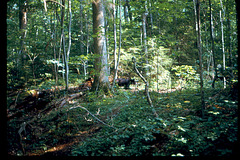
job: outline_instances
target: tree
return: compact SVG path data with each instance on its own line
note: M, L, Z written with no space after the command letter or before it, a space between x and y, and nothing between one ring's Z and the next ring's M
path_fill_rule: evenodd
M65 61L66 69L66 90L68 87L68 83L69 71L69 67L68 65L70 52L71 46L71 25L72 17L71 4L71 0L69 0L69 17L70 15L69 20L69 26L68 30L69 28L69 33L68 37L69 41L68 44L68 48L66 56L66 63Z
M200 74L200 84L201 100L201 105L202 117L204 117L204 112L205 104L204 99L203 82L203 70L202 53L202 49L201 38L201 34L200 17L200 0L196 0L196 3L195 0L192 1L194 2L195 16L196 29L197 35L197 43L199 58Z
M224 15L222 16L221 12L222 13L220 9L220 18L221 27L221 31L222 35L221 33L222 37L222 45L223 59L223 72L225 72L226 65L225 62L225 51L224 38L223 23ZM226 88L226 78L224 74L223 73L223 78L224 88ZM220 0L222 9L223 13L224 11L222 3L222 0Z
M93 27L94 43L93 47L94 47L95 60L94 65L95 72L94 81L92 88L92 91L96 91L96 92L101 89L103 89L105 93L109 91L108 68L108 60L106 44L105 29L105 12L104 1L102 0L96 0L92 2L93 16Z
M146 77L148 76L149 72L149 68L148 64L149 64L148 58L148 54L147 41L147 32L146 27L147 23L146 25L147 21L146 23L148 13L147 6L147 4L145 4L145 12L144 12L142 17L143 17L142 25L143 31L144 48L144 51L146 63L147 66L146 67L145 74L146 72ZM147 3L146 0L145 3Z
M104 14L99 17L104 18L105 22L101 27L94 27L95 31L93 35L92 24L92 19L89 19L92 15L91 9L92 1L72 1L70 7L70 0L65 1L64 6L62 1L48 0L36 1L14 0L8 3L7 26L7 41L8 69L9 84L15 84L11 86L37 87L42 84L45 80L56 80L55 85L64 85L68 83L76 85L84 80L95 66L99 65L101 68L108 67L101 73L108 75L110 69L112 74L116 70L118 54L121 54L117 75L120 77L136 77L135 73L131 71L132 67L130 61L131 57L135 56L138 63L141 63L138 69L145 76L146 71L150 72L146 78L149 81L150 87L158 88L160 83L166 83L166 78L162 71L170 71L170 64L175 66L188 65L195 66L195 62L198 57L198 49L196 46L196 37L195 28L193 7L189 6L190 1L176 0L137 1L123 0L102 0L101 2L104 6ZM212 4L207 1L201 2L201 22L204 28L201 32L202 39L203 71L208 70L212 80L216 81L217 75L217 64L221 64L224 69L224 59L226 59L225 76L228 80L230 74L232 80L237 79L237 36L236 27L237 25L234 0L224 1L212 1ZM102 39L101 57L97 47L93 46L93 39ZM108 54L108 63L94 63L95 58L103 59L103 52ZM114 9L113 20L106 18L111 17L112 11ZM225 58L223 58L222 49L224 49L225 54ZM100 70L96 70L96 73L100 75ZM121 44L121 53L118 51ZM221 9L222 16L218 13ZM118 40L121 35L121 42ZM97 0L92 3L97 4ZM98 81L97 76L94 81ZM122 6L119 8L120 1ZM62 75L63 79L58 77ZM202 78L206 78L204 74ZM175 83L172 83L174 88Z
M114 52L113 50L114 54L114 69L116 73L114 73L114 81L115 83L115 79L117 78L117 58L116 54L117 48L117 38L116 31L117 33L116 28L116 9L115 4L116 6L115 0L113 0L113 23L114 37Z
M116 16L115 11L115 0L114 1L114 59L115 63L114 68L114 77L112 87L112 91L114 91L115 81L117 78L117 72L120 59L121 47L121 36L122 32L121 34L122 29L121 24L121 0L119 0L119 16L120 14L119 20L120 18L119 27L120 32L119 35L119 45L118 60L116 57L116 50L117 46L116 37L116 27L115 20Z
M211 42L212 48L211 52L212 50L213 61L213 65L215 72L214 79L212 83L212 86L214 89L215 81L217 78L217 74L218 76L217 71L216 60L215 56L216 58L215 54L215 50L214 37L215 39L213 28L213 20L212 9L211 0L209 0L210 14L210 30Z
M26 51L25 42L24 42L27 35L27 2L24 0L20 0L19 3L19 26L21 35L20 46L19 56L17 65L20 65L17 67L19 70L19 72L20 74L23 69L24 68L26 55L25 54ZM20 76L22 76L21 73Z
M70 53L68 52L69 53L66 53L65 42L64 26L64 22L65 6L65 0L62 0L62 3L63 7L62 5L61 16L61 36L60 43L62 43L63 51L63 55L62 55L63 57L65 73L63 77L65 80L65 86L66 88L64 89L68 90L68 69L69 71L68 64L68 55L66 55ZM70 40L69 47L69 51L70 51L70 48L71 42ZM69 30L70 32L72 31L70 30ZM60 50L61 52L61 47ZM71 37L71 34L70 35Z

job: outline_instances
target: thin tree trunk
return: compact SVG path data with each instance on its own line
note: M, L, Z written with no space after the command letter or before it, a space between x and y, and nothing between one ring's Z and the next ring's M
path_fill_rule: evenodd
M86 24L86 28L87 32L86 41L87 46L86 47L86 54L88 57L89 47L89 37L88 22L88 13L85 14ZM84 77L86 78L87 71L88 61L86 60L84 64L85 64L85 68Z
M71 47L71 27L72 17L71 4L71 0L69 0L69 26L68 30L69 28L68 33L69 31L68 36L69 40L68 44L68 48L66 58L66 89L68 89L68 84L69 70L68 61L69 63L69 58Z
M64 33L62 33L63 35L62 39L63 38L62 42L63 44L63 56L64 66L65 72L64 76L65 84L65 89L67 92L68 88L68 70L69 70L68 66L67 55L65 46L66 42L65 41L65 37Z
M148 59L148 53L147 42L147 38L146 23L146 18L148 13L146 12L144 13L143 14L143 25L142 23L143 27L143 34L144 48L145 59L146 61L145 60L146 65L148 65L149 64ZM149 72L148 66L147 66L145 72L146 72L146 78L148 76L148 72Z
M55 81L55 85L54 96L56 96L56 94L58 83L58 73L60 60L61 50L61 39L60 41L60 45L59 50L58 57L57 59L57 54L55 50L54 58L56 62L55 64L56 66L55 75L56 73L55 79L56 77ZM54 20L54 32L53 30L54 38L54 48L56 48L58 36L57 34L58 32L57 33L57 28L56 26L58 25L59 19L57 12L57 8L55 2L54 5L55 10L54 19L58 19L57 23L56 25Z
M149 85L147 81L141 74L138 70L136 66L136 61L135 57L132 57L132 61L134 64L134 69L139 77L144 81L145 85L145 91L147 98L147 100L149 104L152 109L153 112L156 117L158 117L158 115L155 109L154 108L153 103L152 105L152 101L150 97L149 91L148 88L149 90Z
M151 31L149 32L151 37L153 33L153 19L151 7L151 0L149 0L148 4L149 2L149 12L151 27ZM152 70L149 68L150 75L149 84L151 87L152 77ZM153 50L154 46L154 38L151 38L151 44L153 46L151 46ZM151 65L153 66L153 60Z
M223 78L224 88L226 88L226 78L224 74L226 66L225 65L225 54L224 39L223 24L223 18L221 13L221 9L220 12L220 19L221 25L222 39L222 45L223 59Z
M69 61L69 58L71 46L71 25L72 17L71 4L71 0L69 0L69 36L68 34L69 38L69 44L67 54L67 61Z
M27 3L26 5L25 1L21 0L19 2L19 26L21 34L20 47L20 49L17 62L18 73L21 73L17 75L20 77L24 75L22 75L22 71L25 64L26 55L24 54L26 49L25 50L24 41L25 40L27 33L27 29L26 31L27 23ZM27 77L25 74L24 76ZM26 81L27 83L27 78Z
M113 0L113 21L114 35L114 79L118 78L117 77L117 71L115 75L115 70L117 70L117 58L116 54L117 46L117 42L116 27L116 11L115 4L116 6L115 1L116 0Z
M84 38L83 33L83 11L82 0L80 0L80 50L81 54L84 54L84 46L83 42ZM85 60L82 60L83 70L84 75L84 79L86 79L86 71ZM86 24L88 21L87 19Z
M196 2L195 4L195 0L193 0L194 2L195 16L196 24L197 40L197 44L199 55L200 74L200 84L201 100L201 105L202 117L204 117L204 113L205 105L204 99L203 82L203 71L202 54L201 39L201 35L200 18L200 0L196 0Z
M80 0L80 51L82 55L84 51L83 48L83 11L82 0Z
M121 0L119 0L119 20L120 18L119 27L119 47L118 58L116 63L116 67L114 71L114 77L112 87L112 91L114 92L115 81L117 78L117 72L120 59L121 47L121 32L122 28L121 27ZM116 31L116 24L115 26L115 33ZM118 47L116 46L115 46L116 48L115 49ZM116 41L115 42L116 44Z
M226 42L227 48L227 52L229 56L229 65L231 68L231 74L233 74L233 67L232 58L231 43L231 27L230 16L229 11L230 5L231 4L227 3L226 11L227 15L227 33L226 31L227 35L227 44Z
M58 84L58 66L56 62L57 61L56 46L56 35L57 31L56 33L55 21L54 20L54 24L53 35L54 36L53 38L54 40L53 41L54 47L53 45L54 60L54 65L55 79L55 88L54 95Z
M64 19L65 11L65 7L62 7L61 20L61 38L63 50L63 56L62 54L63 58L64 64L65 73L63 77L65 81L65 89L67 92L68 88L68 66L67 55L65 46L65 42L64 27ZM65 6L65 0L62 0L62 5Z
M117 44L116 29L116 10L115 6L116 8L115 4L116 6L115 0L111 1L113 2L113 21L114 37L114 52L113 50L114 56L114 71L113 80L112 91L114 91L114 89L113 89L115 85L115 79L117 79L117 55L116 57Z
M53 78L55 78L55 82L57 82L57 76L58 78L57 73L57 66L55 62L57 58L56 55L56 37L55 33L56 35L55 28L55 22L52 23L54 23L53 26L53 50L54 64L54 73L55 77Z
M216 78L217 80L218 75L217 71L217 67L215 59L215 48L214 37L215 37L214 35L213 24L212 11L211 0L209 0L210 14L210 33L212 48L213 64L214 69L215 73L215 75L213 79L212 86L214 89Z

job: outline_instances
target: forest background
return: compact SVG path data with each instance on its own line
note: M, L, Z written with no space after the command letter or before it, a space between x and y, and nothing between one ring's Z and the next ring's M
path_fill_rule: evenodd
M91 120L87 121L86 115L77 123L72 120L87 110L88 114L103 112L100 117L113 128L122 131L111 137L114 140L96 138L100 135L98 130L95 139L85 140L86 134L80 145L66 151L67 155L188 155L231 154L233 149L230 145L235 145L237 134L238 76L238 57L237 16L235 0L164 0L149 1L127 0L97 1L83 0L26 0L12 0L7 3L6 31L7 47L7 92L8 136L12 138L8 152L13 155L31 155L33 147L39 155L44 151L50 152L52 146L72 143L70 139L65 142L67 134L60 133L61 127L72 136L83 131L75 126L82 126L89 131L92 127L96 130L101 124L100 134L112 134L107 124L97 118L97 127ZM120 88L115 83L115 78L133 78L137 84L131 86L130 90ZM220 125L215 130L204 133L197 139L197 132L193 132L188 138L185 134L188 129L195 128L199 132L205 127ZM74 109L75 97L80 104L80 110L71 115L69 111ZM42 118L36 122L36 114L45 114L48 107L50 116ZM36 128L42 128L41 135L31 135ZM54 127L50 129L48 124L42 123L47 120L53 121ZM94 82L89 87L85 80L94 77ZM213 151L216 145L225 143L230 144ZM134 61L141 75L146 78L146 82L141 78L134 67ZM49 142L38 137L55 138ZM93 148L94 140L99 145L89 152L89 148ZM52 102L56 108L63 108L53 112ZM200 144L190 143L192 138ZM127 118L131 112L133 114L131 119ZM105 143L109 145L105 148L101 146ZM34 143L26 141L35 139ZM223 131L222 126L229 128ZM170 118L176 113L175 119ZM126 123L128 127L121 128ZM114 114L119 114L117 119Z

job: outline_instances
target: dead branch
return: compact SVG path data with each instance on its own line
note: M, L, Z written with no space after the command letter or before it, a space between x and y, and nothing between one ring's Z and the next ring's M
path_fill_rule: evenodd
M64 106L67 102L72 100L73 99L77 98L83 95L81 91L80 93L69 95L69 97L68 98L64 98L59 107L60 108Z
M156 111L155 110L150 97L148 89L149 89L149 85L147 81L141 74L138 70L136 66L136 61L135 57L132 57L132 60L134 64L134 69L138 75L145 83L145 92L147 96L147 99L149 104L152 109L155 116L158 117L158 115Z
M99 119L93 114L84 107L80 106L73 106L75 107L70 107L69 110L75 109L78 108L84 109L86 111L98 121L103 124L109 127L113 128L117 130L118 129L114 127L107 124L101 120Z

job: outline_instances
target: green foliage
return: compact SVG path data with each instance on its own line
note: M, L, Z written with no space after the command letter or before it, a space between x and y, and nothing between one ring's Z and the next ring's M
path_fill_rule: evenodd
M181 87L191 87L191 88L195 87L200 80L200 78L199 74L197 74L194 66L182 65L180 66L175 66L171 69L172 75L174 81L181 85Z
M154 118L148 105L144 101L146 100L141 93L136 96L134 95L126 95L122 93L118 94L118 99L104 101L104 103L96 102L101 111L106 107L108 110L112 107L122 106L117 115L113 114L108 118L110 123L119 130L115 130L104 126L101 131L85 141L80 143L74 147L71 154L75 156L79 155L86 156L94 155L101 156L136 156L147 155L170 156L188 156L211 155L229 155L232 151L231 147L224 148L224 149L218 146L225 142L229 144L233 144L237 141L236 137L237 131L237 117L233 118L235 114L230 114L233 116L226 116L224 112L220 111L211 111L214 107L208 108L208 119L204 120L193 114L199 111L195 107L200 104L198 97L194 96L195 91L185 91L181 100L179 93L175 93L168 98L169 94L165 96L153 95L154 102L158 99L159 103L155 103L155 106L161 118ZM208 97L216 92L209 92ZM120 98L125 96L125 100ZM178 98L174 98L175 94ZM231 133L231 136L226 136ZM223 137L229 137L226 139Z
M42 115L37 108L28 112L30 106L39 103L40 98L31 99L31 89L47 90L57 86L62 89L65 84L64 78L63 46L61 38L61 30L64 29L66 50L69 42L68 27L70 21L69 6L66 0L63 29L59 21L62 9L60 4L52 2L47 3L47 12L44 8L44 3L36 0L27 1L27 16L26 37L23 37L23 31L19 27L20 8L24 1L8 1L7 10L7 88L14 96L7 97L8 111L8 116L14 115L16 117L8 121L8 139L13 155L24 155L21 150L25 146L27 151L37 150L46 151L53 147L67 143L73 139L78 140L66 155L139 156L143 155L166 156L186 156L231 155L233 147L237 140L237 129L238 82L237 27L235 4L233 0L222 2L225 13L223 30L225 38L226 69L218 75L227 77L229 82L226 89L222 90L223 86L223 81L216 81L216 89L210 89L214 71L210 40L209 7L208 3L201 2L201 29L203 53L203 68L205 100L205 120L199 117L201 110L199 88L199 64L193 7L193 1L173 0L139 1L122 1L122 5L117 12L121 9L123 15L121 21L122 31L121 35L122 39L118 77L132 77L142 85L132 90L123 90L116 87L115 92L106 94L100 89L97 94L89 91L81 92L82 96L78 99L70 100L66 99L66 104L61 106L61 99L64 95L63 91L52 100L52 98L50 104L39 106L45 109ZM94 52L93 44L92 11L91 1L72 0L71 48L68 61L69 67L69 86L77 86L84 83L85 79L96 74L93 68L96 56ZM112 10L112 2L108 1L105 6L106 12L106 38L108 54L108 61L110 76L114 70L114 44ZM220 24L218 26L219 12L222 8L220 1L212 1L213 22L215 34L215 63L223 65L223 60ZM131 58L136 57L138 68L149 82L153 104L160 118L155 118L144 94L144 85L133 69ZM28 124L23 140L21 142L18 132L23 122L28 122L35 113L37 118ZM143 40L143 15L148 11L146 27L147 38ZM90 112L108 125L102 124L84 110L80 108L73 108L79 105L83 106ZM119 14L115 20L117 28L117 48L119 45ZM21 88L27 90L22 92L14 92ZM147 47L147 55L143 48ZM150 71L145 74L146 67ZM148 41L144 47L144 40ZM129 2L129 8L125 9ZM129 11L125 15L124 11Z
M34 150L43 150L47 151L56 146L66 143L72 139L78 137L79 141L74 144L71 148L71 152L67 152L66 155L81 156L144 156L148 155L159 156L176 156L231 155L233 147L237 140L237 101L233 101L228 95L231 90L223 90L220 96L216 96L220 90L207 90L205 96L210 98L206 102L206 119L199 118L200 104L200 97L197 90L190 90L177 91L170 93L161 94L154 92L150 93L155 110L158 112L159 118L154 116L145 96L143 90L136 93L130 91L116 90L115 96L106 96L102 94L97 95L92 92L87 92L83 97L69 101L64 106L52 109L46 114L41 114L39 118L31 122L26 131L25 137L22 141L23 144ZM9 127L8 131L9 141L10 145L17 147L18 141L17 133L21 123L16 118L8 122ZM90 112L98 118L106 123L107 125L101 123L81 108L73 108L79 105L86 108ZM53 100L52 104L58 104L61 97ZM27 96L20 94L19 101ZM40 132L34 129L40 129Z
M194 75L195 77L196 72L192 66L184 65L180 66L177 66L172 68L172 71L174 71L174 74L180 78L187 80L191 80L195 78Z

